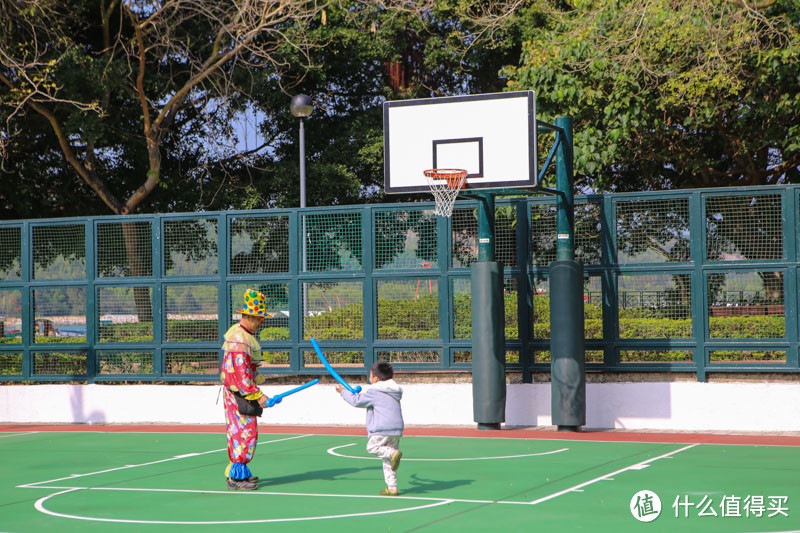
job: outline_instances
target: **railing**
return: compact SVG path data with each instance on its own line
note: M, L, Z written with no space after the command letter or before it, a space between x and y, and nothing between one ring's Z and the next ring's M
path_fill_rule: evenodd
M433 203L366 205L347 207L13 221L0 222L0 381L216 381L221 334L235 321L245 287L264 291L271 315L258 333L265 353L262 373L313 374L324 371L309 342L313 335L342 373L363 374L374 360L389 360L403 370L469 370L471 357L470 264L478 259L475 203L459 201L450 220L433 216ZM597 195L576 198L575 256L585 263L584 302L587 370L695 372L702 381L711 372L798 372L798 186ZM520 370L528 382L533 372L549 370L549 263L556 258L556 212L552 197L523 197L497 200L495 232L496 257L505 264L505 287L507 368Z

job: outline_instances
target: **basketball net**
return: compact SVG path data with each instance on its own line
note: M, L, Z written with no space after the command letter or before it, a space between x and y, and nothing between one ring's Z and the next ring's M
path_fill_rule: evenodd
M436 202L436 206L434 211L436 215L444 217L450 217L452 213L455 200L466 181L468 171L461 169L431 169L423 171Z

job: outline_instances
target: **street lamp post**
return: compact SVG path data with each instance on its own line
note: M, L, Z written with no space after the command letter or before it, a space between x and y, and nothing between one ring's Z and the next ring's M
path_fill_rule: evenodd
M290 109L293 115L300 119L299 143L300 159L300 208L306 208L306 182L305 159L305 143L304 120L312 114L313 110L313 104L310 98L304 94L298 94L292 98L290 105ZM306 271L306 256L305 241L306 237L305 224L305 217L301 215L303 241L301 245L302 249L302 270ZM302 304L301 314L304 320L308 309L307 292L306 284L301 284L302 296Z
M300 118L299 148L300 152L300 208L306 208L306 182L305 159L305 144L304 119L310 116L314 110L311 98L304 94L298 94L292 98L290 105L290 110L294 116Z

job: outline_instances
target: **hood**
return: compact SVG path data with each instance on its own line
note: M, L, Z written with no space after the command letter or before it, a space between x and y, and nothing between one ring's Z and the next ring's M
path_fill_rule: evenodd
M387 380L379 381L369 387L372 389L377 390L385 392L397 397L398 399L402 397L403 391L401 387L392 379Z

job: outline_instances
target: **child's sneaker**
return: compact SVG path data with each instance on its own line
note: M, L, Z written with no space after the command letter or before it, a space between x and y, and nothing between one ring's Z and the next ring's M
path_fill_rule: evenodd
M400 494L399 493L396 487L392 489L388 487L386 487L386 488L380 491L379 494L385 496L397 496Z
M401 459L403 454L400 450L396 450L392 455L390 459L391 463L391 467L392 471L397 471Z

